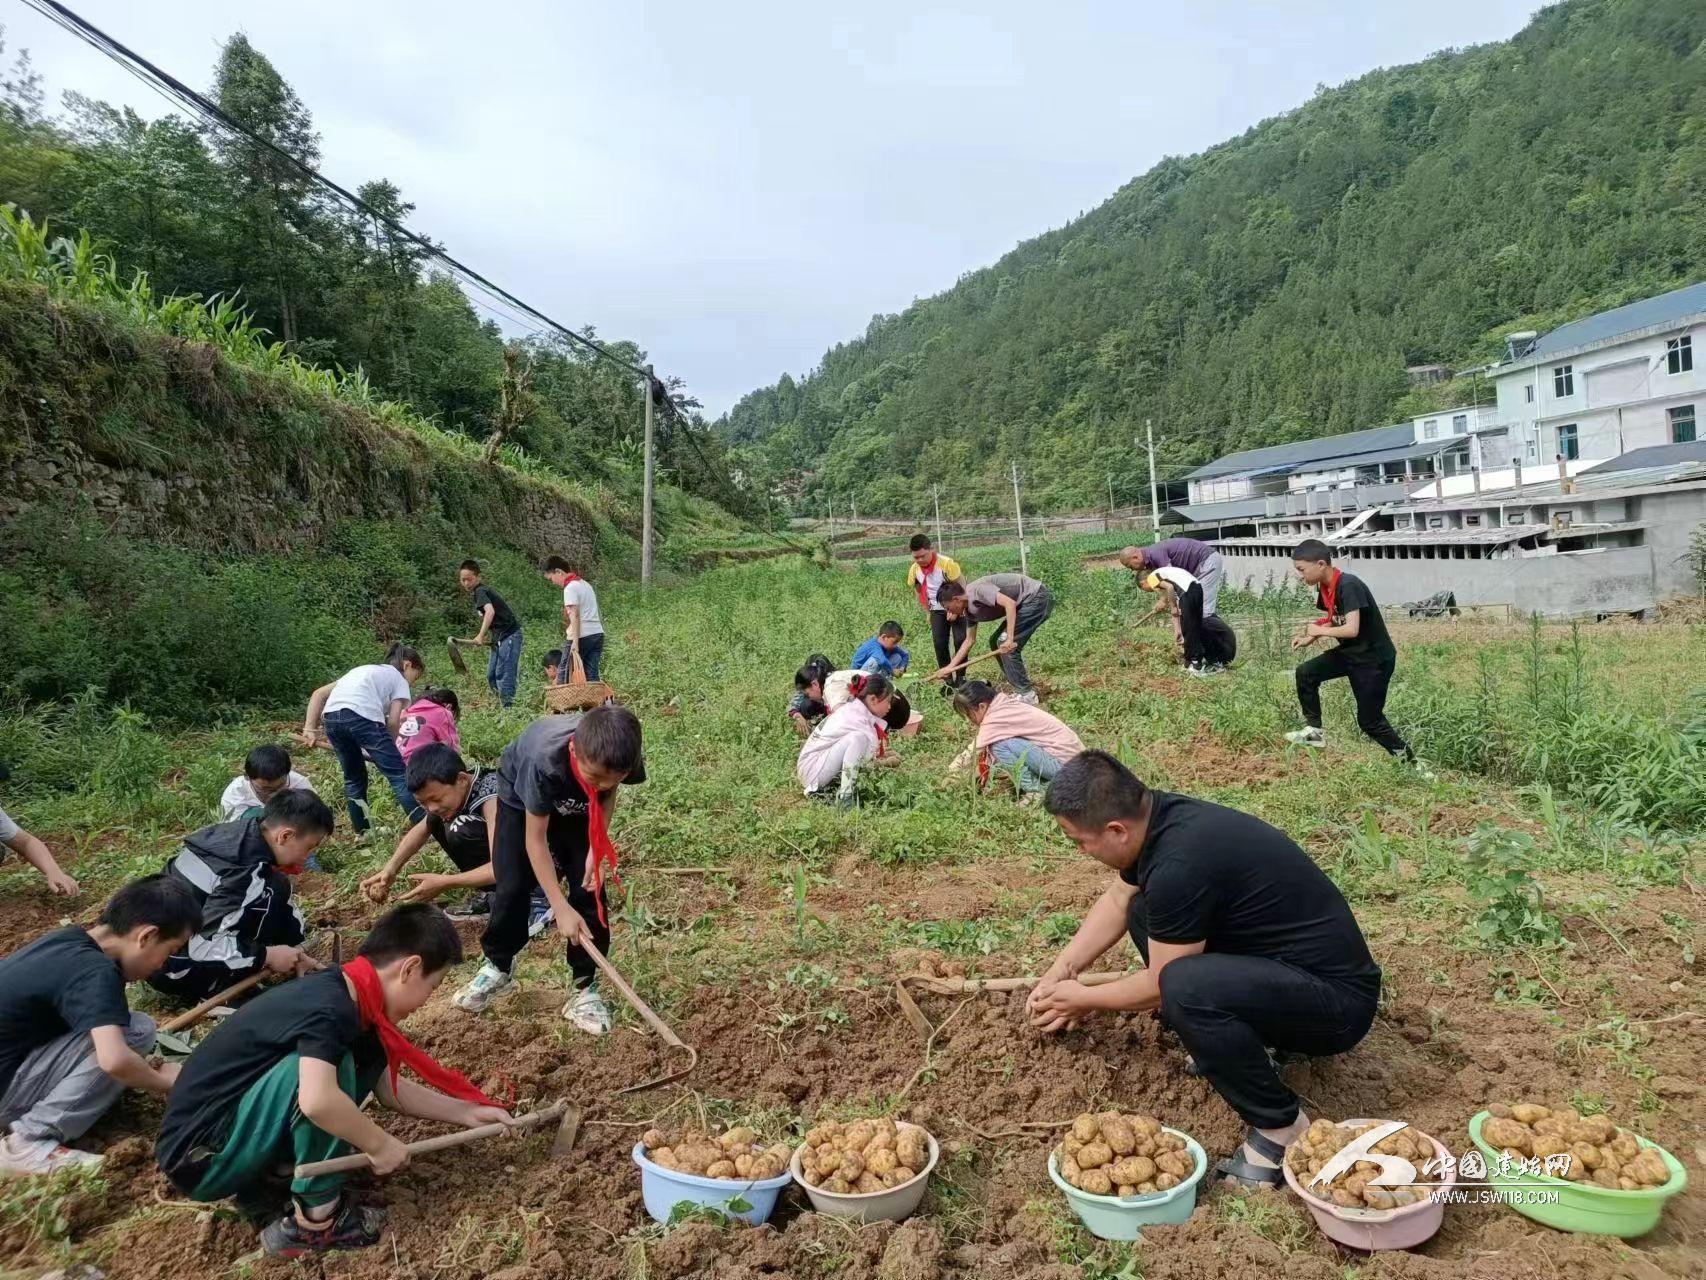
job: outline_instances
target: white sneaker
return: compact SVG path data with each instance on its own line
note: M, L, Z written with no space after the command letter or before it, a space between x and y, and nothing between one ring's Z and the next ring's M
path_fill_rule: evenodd
M1308 726L1300 730L1289 732L1284 735L1286 741L1291 744L1315 748L1325 747L1325 737L1322 729Z
M513 978L487 961L469 983L459 991L453 999L455 1007L470 1012L482 1012L494 1001L513 992L516 983Z
M612 1020L608 1005L594 988L586 988L578 991L567 1001L562 1010L562 1015L578 1029L595 1036L607 1034L611 1030Z
M1033 688L1014 695L1015 699L1020 702L1033 706L1040 706L1039 697Z
M1418 757L1412 757L1408 762L1420 779L1426 782L1433 782L1437 780L1437 775Z
M67 1169L97 1167L104 1157L60 1144L51 1138L33 1139L11 1132L0 1143L0 1175L13 1176L50 1175Z

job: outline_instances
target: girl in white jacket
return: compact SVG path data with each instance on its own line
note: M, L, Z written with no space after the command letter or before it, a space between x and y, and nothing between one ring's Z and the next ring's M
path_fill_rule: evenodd
M827 795L834 790L840 807L852 807L856 802L856 781L859 768L868 761L885 766L897 758L887 752L888 726L885 719L891 712L894 696L893 680L880 673L856 676L849 683L849 699L829 714L811 733L801 747L796 773L806 795Z

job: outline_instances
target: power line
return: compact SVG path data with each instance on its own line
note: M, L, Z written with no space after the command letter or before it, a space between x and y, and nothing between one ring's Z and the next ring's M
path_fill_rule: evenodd
M428 257L445 265L461 280L474 284L494 300L499 299L570 341L652 383L652 392L673 418L681 410L659 380L638 364L617 355L603 344L568 327L499 286L428 239L408 229L284 149L244 127L207 98L55 0L24 0L25 4L125 68L130 73L182 107L272 153L347 203L423 250Z

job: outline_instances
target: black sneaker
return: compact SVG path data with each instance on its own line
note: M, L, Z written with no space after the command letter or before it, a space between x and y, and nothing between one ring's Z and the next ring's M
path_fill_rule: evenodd
M453 920L465 920L488 916L491 910L491 891L480 891L473 894L463 902L446 909L446 915Z
M261 1242L266 1255L291 1260L313 1254L372 1247L382 1238L386 1216L381 1209L361 1206L346 1198L342 1206L324 1228L309 1228L301 1225L293 1209L262 1232Z

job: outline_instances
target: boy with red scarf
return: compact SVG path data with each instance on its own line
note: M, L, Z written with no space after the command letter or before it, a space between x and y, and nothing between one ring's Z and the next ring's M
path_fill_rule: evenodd
M964 584L963 572L956 561L935 551L928 535L919 532L910 539L911 564L908 571L908 584L915 592L930 621L931 635L938 668L947 666L950 658L964 642L967 624L964 618L950 620L937 597L937 591L945 581ZM960 671L949 676L941 689L945 697L965 680L964 672Z
M1304 584L1317 590L1317 604L1326 616L1307 623L1303 634L1292 638L1292 649L1305 648L1326 637L1338 640L1336 647L1298 665L1295 682L1306 727L1284 735L1289 743L1317 748L1325 746L1319 690L1324 681L1343 677L1348 680L1355 700L1358 724L1364 733L1397 758L1414 763L1414 752L1385 717L1385 698L1395 669L1396 651L1371 591L1361 579L1332 567L1332 550L1322 541L1311 539L1300 544L1293 553L1294 568Z
M580 715L548 715L536 721L504 749L498 766L497 813L492 862L495 878L489 922L481 941L486 963L453 1000L458 1008L477 1013L514 990L513 963L529 937L529 905L536 887L543 888L557 932L564 937L575 988L561 1014L582 1031L598 1036L610 1030L610 1011L594 985L598 970L591 956L580 944L585 940L606 952L610 937L603 887L606 870L614 873L618 859L607 828L619 784L645 782L640 722L630 709L608 703Z
M212 1033L183 1065L169 1099L155 1151L160 1167L181 1192L202 1203L233 1196L252 1214L271 1209L283 1193L271 1172L282 1159L301 1164L331 1159L353 1148L367 1154L376 1175L391 1175L409 1162L408 1148L360 1109L369 1092L398 1113L467 1127L510 1122L510 1115L456 1071L443 1067L405 1038L396 1025L421 1007L463 955L455 927L438 907L406 903L380 917L355 959L274 987L239 1009ZM383 1233L384 1211L360 1205L342 1193L342 1174L295 1178L290 1184L291 1210L262 1230L262 1246L270 1256L288 1258L376 1244Z

